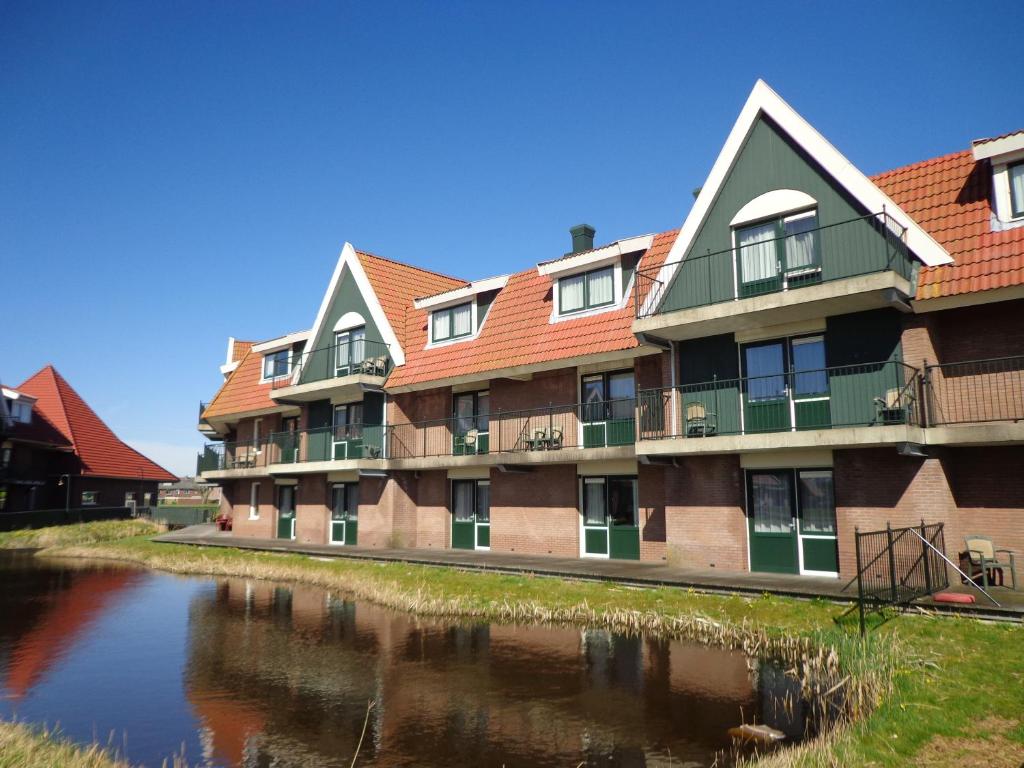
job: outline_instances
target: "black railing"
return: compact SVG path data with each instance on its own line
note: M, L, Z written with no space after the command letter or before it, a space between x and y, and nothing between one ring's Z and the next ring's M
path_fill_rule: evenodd
M209 402L199 401L199 407L198 420L200 423L203 422L203 415L205 411L209 405Z
M275 446L266 439L258 441L243 441L212 443L207 444L197 458L197 474L201 475L205 472L266 467L273 462Z
M271 439L273 464L303 463L321 461L383 458L385 428L381 425L348 424L271 433Z
M986 422L1018 422L1024 419L1024 355L961 362L926 365L924 369L924 386L929 424L934 426Z
M636 318L644 318L659 314L767 294L876 272L895 271L907 280L913 280L913 262L906 247L905 228L884 212L874 214L756 243L703 254L691 254L683 260L637 271L637 289L634 296ZM744 276L743 264L745 256L754 262L771 243L770 265L753 265L761 271L756 277Z
M896 360L875 363L793 371L763 376L718 379L668 388L641 391L639 398L639 440L649 440L684 437L691 438L878 425L920 424L920 415L917 369Z
M386 377L393 366L388 346L385 342L362 339L333 345L303 352L297 364L289 374L274 377L272 385L274 389L356 375Z

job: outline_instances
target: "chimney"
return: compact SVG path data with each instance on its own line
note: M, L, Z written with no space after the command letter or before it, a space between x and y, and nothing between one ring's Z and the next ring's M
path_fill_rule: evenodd
M593 249L594 245L594 238L596 231L593 227L587 224L580 224L570 228L570 232L572 239L572 249L571 253L579 253Z

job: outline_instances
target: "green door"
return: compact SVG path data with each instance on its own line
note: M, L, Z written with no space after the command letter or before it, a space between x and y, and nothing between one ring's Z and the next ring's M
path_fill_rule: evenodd
M277 539L295 539L295 511L294 502L295 486L289 485L278 486L278 510Z
M639 527L637 523L636 479L627 477L588 477L583 479L582 494L582 556L640 560Z
M476 548L475 481L469 480L453 480L452 485L452 510L453 514L451 544L452 548L472 550Z
M750 548L750 566L752 571L758 571L795 574L799 572L798 543L795 500L794 475L792 470L759 470L747 472L748 521Z
M332 495L330 544L356 545L358 540L358 483L339 483L332 486Z
M475 516L476 534L476 549L488 550L490 546L490 481L476 481L476 512Z
M274 461L281 463L294 463L299 460L298 441L298 418L292 417L283 420L281 432L273 433L271 438L276 450Z
M334 419L332 455L335 460L357 459L362 458L363 434L363 426L362 422L363 410L363 404L358 402L346 404L336 405L334 409Z
M456 394L453 400L452 455L476 455L489 453L489 391Z
M826 366L824 337L820 335L789 339L792 371L790 385L796 430L831 428L829 381Z
M826 575L838 574L838 560L833 482L833 473L831 469L803 469L797 471L798 522L801 552L801 572Z
M635 442L635 382L632 370L583 376L581 382L581 390L583 401L580 408L580 419L583 423L582 432L584 448L631 445Z
M739 297L743 298L779 291L782 286L778 248L776 239L779 235L777 221L770 221L735 230L735 240L739 281Z
M787 382L787 344L785 339L745 345L742 350L744 393L744 433L787 431L790 427L790 397Z

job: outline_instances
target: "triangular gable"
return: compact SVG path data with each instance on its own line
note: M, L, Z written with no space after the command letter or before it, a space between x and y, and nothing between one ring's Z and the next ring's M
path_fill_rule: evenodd
M394 365L402 365L405 361L405 354L399 339L380 302L352 245L346 241L343 247L310 333L307 351L325 347L325 338L334 328L326 328L328 316L337 298L345 276L350 275L361 295L371 319L383 341L388 345Z
M936 266L953 262L947 251L876 185L862 173L762 80L758 80L753 88L688 215L657 279L666 286L671 282L680 263L691 250L755 127L766 117L840 188L868 212L884 211L898 224L906 228L907 247L927 266ZM650 297L642 311L649 312L655 308L646 305L663 294Z

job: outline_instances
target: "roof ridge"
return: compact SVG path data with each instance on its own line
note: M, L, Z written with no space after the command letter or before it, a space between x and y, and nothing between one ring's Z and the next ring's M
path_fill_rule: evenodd
M465 283L470 282L461 278L420 267L376 254L364 250L354 249L357 255L370 257L382 261L402 267L415 270L427 274L447 279L459 281Z

